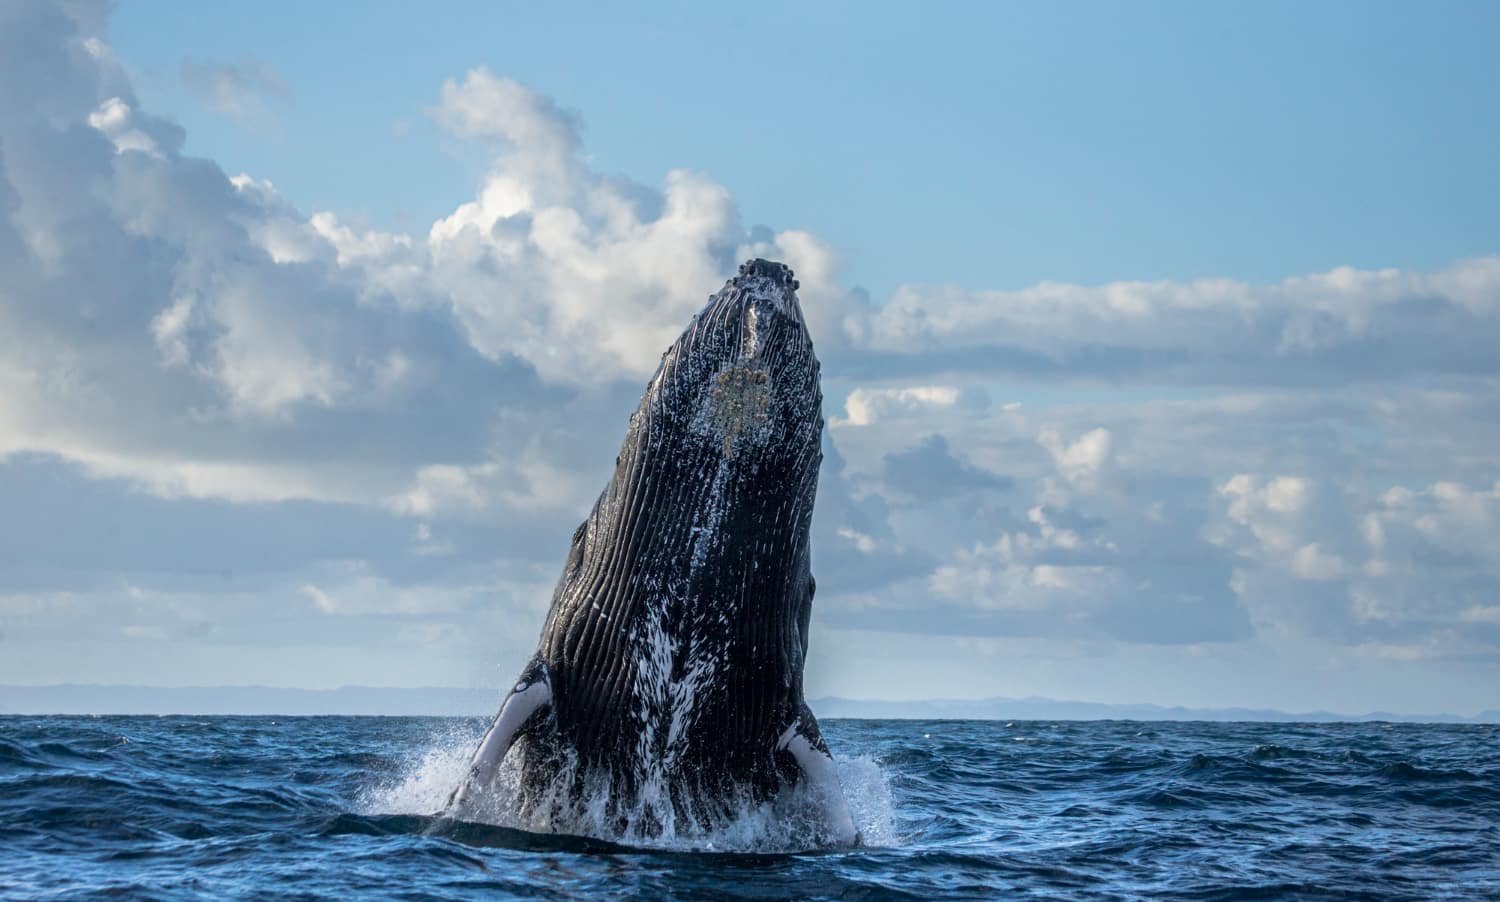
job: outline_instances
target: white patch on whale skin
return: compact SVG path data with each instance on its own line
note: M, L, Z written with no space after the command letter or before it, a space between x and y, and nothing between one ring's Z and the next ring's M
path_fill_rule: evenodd
M717 547L721 544L722 523L725 515L724 490L730 477L731 465L729 458L717 458L714 476L707 495L707 504L691 528L692 548L687 583L692 586L694 578L698 576L707 560L709 549Z
M742 329L740 355L744 359L753 358L758 349L759 341L759 308L753 304L747 308Z
M449 806L461 809L468 798L477 793L482 793L493 780L518 731L534 713L551 702L552 697L544 668L542 674L534 682L520 681L506 699L474 756L469 773L454 792Z
M709 600L690 595L679 595L656 581L643 588L656 599L629 634L635 665L631 689L640 726L634 752L639 804L668 830L675 829L676 812L670 794L697 710L700 693L709 689L727 659L729 631L706 624L710 616L725 626L736 613L733 600L726 598ZM734 466L729 458L716 457L714 475L706 494L707 504L699 509L691 528L692 548L684 586L694 587L712 549L720 546L724 506L724 488ZM679 626L677 636L667 630L669 618ZM681 677L673 678L679 661L686 662Z
M667 707L667 691L676 645L661 624L661 613L659 608L631 633L631 638L636 660L633 687L637 718L640 722L635 751L635 769L640 778L637 788L638 800L667 828L673 824L676 815L670 804L664 804L668 777L663 757L657 753L657 737L661 729L661 719Z
M816 795L821 808L827 818L827 826L839 845L850 846L859 844L860 836L838 774L837 766L827 751L814 746L800 730L800 718L783 735L778 743L778 749L785 749L792 754L802 772L808 788Z

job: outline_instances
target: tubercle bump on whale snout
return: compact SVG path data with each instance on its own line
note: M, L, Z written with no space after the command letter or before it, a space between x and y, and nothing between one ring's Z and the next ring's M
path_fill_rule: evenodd
M759 258L755 258L747 261L739 266L738 275L742 277L749 276L756 276L769 277L796 290L797 284L794 271L784 264Z
M792 268L782 263L756 258L740 264L736 275L727 280L724 289L717 295L709 297L711 303L726 292L747 292L761 300L770 301L773 309L792 315L800 321L802 316L795 292L801 287ZM746 295L734 294L740 298Z

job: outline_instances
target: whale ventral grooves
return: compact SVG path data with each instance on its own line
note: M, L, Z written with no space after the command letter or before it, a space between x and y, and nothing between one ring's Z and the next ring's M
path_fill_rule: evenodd
M799 284L789 266L752 258L713 296L664 354L627 426L612 477L574 536L536 651L476 753L470 776L455 794L456 804L489 787L512 744L520 747L519 795L523 809L581 803L585 785L607 785L605 808L648 831L671 832L685 824L708 825L743 798L769 800L787 785L808 780L829 800L831 834L846 844L856 835L816 722L802 695L813 592L810 534L824 427L818 361L796 293Z

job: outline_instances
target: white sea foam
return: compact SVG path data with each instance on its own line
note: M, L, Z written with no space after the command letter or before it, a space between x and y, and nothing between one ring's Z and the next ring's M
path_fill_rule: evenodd
M394 779L370 785L361 795L360 807L366 814L435 814L443 809L456 786L466 773L482 733L482 727L478 729L465 725L438 736L419 754L405 762Z
M612 804L611 790L600 781L585 779L581 800L571 797L574 773L566 764L559 766L553 783L522 806L517 788L517 748L507 759L491 791L460 814L464 820L537 832L588 836L637 847L726 852L769 852L807 850L831 844L818 800L800 784L771 802L756 802L747 798L731 806L729 815L706 823L680 817L660 818L664 800L656 796L639 798L631 805ZM471 728L440 735L421 754L414 756L392 780L371 786L363 796L361 807L368 814L434 814L443 810L454 788L464 776L479 735ZM887 775L872 757L838 758L837 770L857 828L867 846L892 846L898 844L894 803Z

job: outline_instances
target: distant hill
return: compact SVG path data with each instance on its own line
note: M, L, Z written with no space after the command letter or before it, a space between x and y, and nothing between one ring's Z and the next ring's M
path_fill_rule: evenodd
M247 686L213 687L163 687L73 684L41 686L0 686L0 714L366 715L492 716L501 698L499 689L473 689L440 687L394 688L351 686L318 690ZM1473 717L1448 714L1404 714L1381 712L1353 715L1321 711L1292 713L1271 709L1226 708L1210 709L1064 701L1036 697L902 701L862 700L828 697L809 702L820 718L918 719L1081 720L1323 722L1384 721L1463 723L1500 723L1500 710L1490 710Z
M297 715L409 715L468 716L494 713L501 699L499 689L472 689L437 687L391 688L352 686L318 690L253 686L206 687L158 687L115 685L70 685L22 686L0 685L0 714L204 714L237 715L266 714Z
M1288 722L1349 722L1372 721L1444 723L1500 723L1500 710L1489 710L1472 717L1450 714L1404 714L1381 711L1355 715L1324 711L1288 712L1274 709L1169 707L1151 704L1113 704L1056 700L1039 697L902 701L859 700L830 697L809 702L818 717L835 718L911 719L1046 720L1221 721Z

